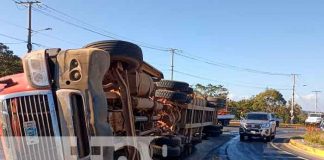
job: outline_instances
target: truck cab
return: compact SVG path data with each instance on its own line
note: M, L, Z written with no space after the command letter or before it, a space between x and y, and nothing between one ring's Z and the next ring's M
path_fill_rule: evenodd
M311 124L315 125L319 125L322 121L324 118L324 114L320 113L309 113L307 119L305 120L305 124L308 125L313 125Z

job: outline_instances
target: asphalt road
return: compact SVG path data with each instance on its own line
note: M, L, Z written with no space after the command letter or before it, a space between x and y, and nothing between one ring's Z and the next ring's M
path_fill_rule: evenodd
M278 128L276 138L271 142L267 143L262 139L254 139L247 141L241 142L239 137L238 128L236 127L227 127L223 129L230 131L230 135L236 135L224 144L216 147L206 156L202 159L208 160L213 159L230 160L234 160L238 159L243 160L251 160L270 159L268 160L277 159L305 159L292 152L288 152L283 150L278 147L278 144L285 143L286 138L303 134L305 131L302 129L297 130L295 129L288 129Z

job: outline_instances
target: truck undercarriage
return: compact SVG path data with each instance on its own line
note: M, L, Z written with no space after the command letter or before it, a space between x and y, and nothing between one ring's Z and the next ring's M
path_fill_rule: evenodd
M53 49L49 50L32 52L23 59L24 65L24 73L22 74L5 77L5 79L10 79L17 84L6 87L0 91L1 111L1 135L5 137L29 137L29 140L19 141L15 139L8 141L2 137L3 147L7 159L93 159L93 154L97 152L91 144L91 137L110 137L115 136L120 137L159 136L149 144L151 157L178 158L191 152L193 145L200 142L203 136L207 134L211 136L220 132L220 128L217 124L217 110L225 106L209 105L217 102L208 101L204 98L197 97L187 83L183 82L165 80L162 73L149 64L143 61L142 51L137 45L122 41L100 41L86 45L83 49L68 50ZM103 159L116 159L120 156L124 156L130 159L140 159L140 152L135 147L126 146L122 148L105 148L99 151L103 155ZM71 152L73 156L68 158L61 147L62 143L72 146ZM48 142L40 137L54 137ZM72 137L63 142L58 137ZM33 138L37 139L31 143L26 143Z

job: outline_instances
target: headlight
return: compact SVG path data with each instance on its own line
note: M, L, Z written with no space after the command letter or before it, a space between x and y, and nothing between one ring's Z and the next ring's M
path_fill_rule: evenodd
M270 127L270 123L265 123L260 126L263 128L269 128Z
M27 75L27 78L33 87L48 87L49 85L48 73L46 59L44 50L40 50L42 51L37 51L29 53L23 58L24 66L24 70Z

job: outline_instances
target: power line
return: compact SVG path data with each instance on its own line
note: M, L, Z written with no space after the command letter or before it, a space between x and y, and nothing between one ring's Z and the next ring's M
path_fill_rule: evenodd
M36 33L48 38L55 39L59 41L61 41L71 44L79 46L80 46L82 45L75 42L71 41L55 36L41 32L33 30L32 29L32 33ZM8 21L3 19L0 19L0 21L9 25L17 27L18 28L27 29L29 29L25 27L14 23Z
M124 37L97 27L83 21L77 18L71 16L65 13L51 7L45 4L42 4L45 8L45 10L35 9L34 10L44 15L60 21L78 28L97 34L106 37L113 39L117 39L117 37L121 37L126 39L130 39L125 37ZM253 69L223 63L211 61L205 58L197 56L191 56L186 52L188 54L175 53L175 54L186 58L189 59L201 62L211 65L219 67L233 70L242 71L259 74L269 75L276 76L290 76L290 74L283 73L279 73L264 71ZM153 45L147 46L149 45L143 45L144 42L133 40L133 41L141 43L143 43L138 45L145 48L153 49L161 51L169 51L171 50L166 47L154 47ZM68 18L72 19L82 24L82 25L71 22L47 12L45 11L46 10L50 10ZM111 35L104 34L107 33ZM91 28L88 27L90 26ZM102 31L97 31L100 30Z
M11 39L16 40L22 42L27 43L27 41L14 37L4 34L0 33L1 36Z
M224 83L217 80L213 79L212 79L205 77L195 75L188 73L175 70L173 71L176 73L177 73L191 77L203 80L212 81L216 82L217 83ZM263 89L271 88L273 87L269 87L253 86L240 84L234 83L224 82L228 84L237 86L242 87L248 88ZM283 91L284 90L290 90L292 89L284 88L274 88L274 89Z
M242 71L253 73L260 74L276 76L291 76L291 74L281 73L277 73L273 72L263 71L247 68L236 66L229 64L222 63L218 62L211 61L202 57L196 56L191 56L179 53L177 53L175 54L185 58L201 62L207 64L215 66L222 68L229 69L233 70ZM186 51L185 53L187 53Z
M8 45L13 44L22 44L26 42L0 42L0 43Z
M73 20L83 25L81 25L70 22L69 23L74 26L80 28L80 27L85 30L107 37L113 39L120 39L117 37L119 37L123 39L127 39L134 42L137 42L139 46L150 49L162 51L168 51L169 49L165 47L158 46L150 44L140 41L128 38L129 37L122 36L108 31L102 28L100 28L98 27L83 21L79 19L69 15L63 12L49 6L45 4L41 5L45 7L45 10L49 10L57 13L63 16ZM47 16L49 16L53 18L59 20L60 18L62 22L62 18L52 15L47 12L44 11L42 14L47 13ZM83 26L86 25L87 27ZM55 17L57 18L54 18ZM101 31L98 31L99 30ZM94 31L96 32L93 32ZM107 35L108 34L110 35Z
M110 32L96 26L90 24L79 19L69 15L63 12L49 6L45 4L41 5L44 6L46 10L49 10L66 17L74 20L82 24L83 25L79 25L63 19L59 17L52 15L47 12L42 11L38 10L40 12L45 15L74 26L91 32L103 36L113 39L118 39L115 37L121 37L126 39L130 39L129 38ZM210 61L205 58L197 56L190 56L186 51L187 55L179 53L175 54L189 59L191 59L197 61L198 61L211 65L219 67L233 70L242 71L253 73L268 75L277 76L290 76L290 74L283 73L279 73L264 71L253 69L236 66L234 65L217 62ZM134 40L131 41L142 43L138 45L145 48L153 49L161 51L170 51L170 49L166 47L156 47L156 45L153 45L145 43L140 41ZM102 33L102 31L106 33L111 34L109 35L103 33ZM90 29L89 27L94 28L95 29ZM84 25L89 26L85 27ZM97 30L102 30L100 31Z
M0 33L0 37L1 36L11 39L19 41L25 43L26 43L28 42L19 38L14 37L6 34ZM33 44L40 47L51 48L51 47L38 43L33 42L32 44Z

